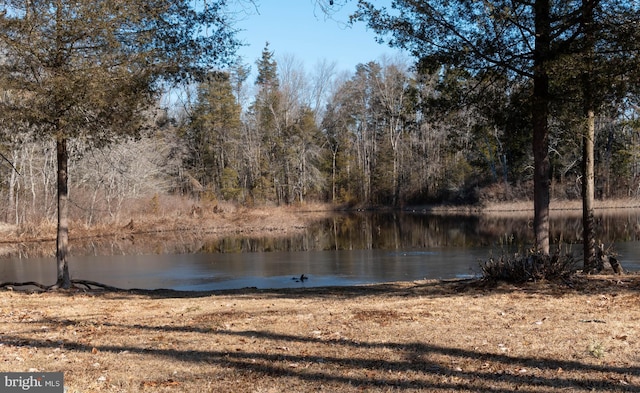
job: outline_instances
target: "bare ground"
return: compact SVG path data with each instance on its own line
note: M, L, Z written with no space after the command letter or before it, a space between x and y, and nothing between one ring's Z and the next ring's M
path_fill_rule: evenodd
M593 391L640 392L640 275L621 276L579 276L567 284L535 283L520 287L501 284L493 288L476 281L429 281L353 287L192 293L164 291L80 291L41 293L0 290L0 371L63 371L68 392L409 392L513 392L589 392Z

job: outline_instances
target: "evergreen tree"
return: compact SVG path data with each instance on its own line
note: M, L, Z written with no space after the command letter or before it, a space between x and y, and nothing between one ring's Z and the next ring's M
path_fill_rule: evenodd
M55 139L57 148L58 226L57 235L57 286L67 288L71 285L67 261L68 243L68 142L70 138L85 138L97 145L109 142L120 133L135 134L149 124L144 120L164 83L177 83L202 76L213 65L225 61L238 45L224 15L224 1L209 1L205 8L186 0L159 0L152 3L138 0L79 0L75 1L51 0L7 0L0 3L0 87L4 98L0 103L0 116L13 122L26 125L41 137Z
M255 84L259 86L262 89L267 89L273 91L277 90L278 86L277 63L274 58L274 52L269 50L269 43L267 42L261 54L261 58L257 63L258 69L258 73Z
M322 147L323 138L315 122L315 113L308 107L303 107L300 111L287 133L287 147L290 164L292 169L290 176L289 183L291 198L302 203L309 194L319 196L325 184L325 180L324 176L321 172L321 165Z
M217 71L209 74L206 81L200 84L198 88L198 101L191 118L187 133L191 154L189 162L197 180L206 188L221 193L223 188L222 179L225 172L227 184L232 180L228 178L233 171L237 173L238 157L237 149L241 124L240 116L241 109L234 96L229 73Z
M237 103L242 107L245 103L246 97L246 88L245 83L251 73L251 69L250 65L242 64L242 59L238 58L231 68L230 76L230 80Z
M269 45L267 42L257 63L258 73L255 83L258 89L255 100L250 109L255 119L254 125L257 142L260 146L258 151L257 164L253 178L252 191L258 199L275 200L280 203L283 198L284 169L279 164L284 154L284 144L282 126L280 122L281 99L277 71L277 63L273 57L273 52L269 50Z

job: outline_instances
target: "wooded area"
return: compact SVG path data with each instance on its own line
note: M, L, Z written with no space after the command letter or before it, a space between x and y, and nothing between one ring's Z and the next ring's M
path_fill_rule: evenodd
M201 201L230 201L247 205L274 203L279 205L320 201L350 206L400 206L440 203L468 204L517 199L534 199L536 210L535 228L539 249L548 253L548 210L550 198L572 199L591 194L598 198L635 197L640 193L640 126L638 119L638 41L639 6L637 1L607 0L553 1L396 1L388 11L362 0L352 22L366 22L385 42L408 50L415 60L381 58L358 66L349 73L338 73L329 61L309 72L292 56L279 57L266 44L260 59L231 59L236 44L232 28L224 23L224 2L214 2L201 9L179 0L164 0L150 8L135 0L123 3L14 0L0 3L1 92L2 172L0 215L8 224L25 225L59 219L59 237L66 237L67 218L89 225L99 222L120 223L123 206L153 210L162 195L179 195ZM341 2L317 1L327 13ZM592 204L585 203L585 223L592 217Z
M137 138L124 138L106 146L90 148L81 138L70 142L71 216L92 225L97 219L117 219L123 206L135 200L151 201L156 196L171 193L243 203L325 201L355 205L396 206L436 202L465 203L531 198L532 165L526 96L529 85L511 86L495 83L486 87L476 105L459 105L477 90L479 82L450 69L440 75L419 75L405 63L384 59L359 66L352 75L321 79L329 70L308 74L294 62L289 68L278 66L268 49L262 62L270 62L278 76L257 85L255 98L242 95L254 82L240 79L237 71L212 73L208 81L198 86L196 97L186 105L153 112L149 119L156 126ZM17 170L5 163L2 190L3 219L11 224L55 219L55 147L50 140L35 141L31 132L14 133L3 145L3 154ZM596 181L598 198L637 196L640 189L640 148L637 107L630 96L597 115L596 121ZM550 147L553 171L552 196L559 199L580 197L581 134L574 120L553 117ZM314 97L314 92L324 93L323 97Z

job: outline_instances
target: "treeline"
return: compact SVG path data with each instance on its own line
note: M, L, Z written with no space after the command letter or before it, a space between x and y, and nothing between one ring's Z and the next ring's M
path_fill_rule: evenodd
M207 82L199 86L196 102L189 114L180 121L180 134L188 151L184 167L206 190L218 198L246 203L271 201L282 204L315 200L344 204L398 206L430 202L474 203L484 198L495 199L530 198L533 162L531 147L530 81L492 75L479 80L458 69L421 70L401 60L383 59L359 65L352 75L330 75L330 67L320 68L315 75L308 75L288 57L281 68L267 46L258 62L254 98L248 102L240 94L253 82L246 80L247 68L240 65L230 72L213 73ZM597 123L596 160L597 198L636 196L639 187L637 107L632 96L601 109ZM553 196L557 198L580 198L581 111L571 99L553 101L550 146L552 165Z
M267 45L257 63L255 80L250 80L250 66L238 63L226 71L212 72L182 100L171 99L171 107L148 114L148 132L136 138L121 138L107 145L80 138L70 143L70 195L72 217L91 225L98 221L118 220L125 210L144 210L153 213L162 197L173 195L187 195L203 201L230 201L247 205L267 203L290 204L317 201L356 206L401 206L426 203L471 203L530 198L533 166L531 147L530 82L495 76L480 81L460 70L442 68L429 72L399 60L383 59L359 65L352 74L336 74L332 65L324 63L310 74L290 56L278 62ZM0 196L3 219L11 224L54 220L56 212L56 142L33 138L29 132L16 130L11 139L2 143L3 173ZM596 136L596 197L603 198L636 196L640 190L639 128L637 107L632 98L611 104L599 112ZM581 128L570 101L557 101L552 109L550 150L552 161L552 196L559 199L580 197Z

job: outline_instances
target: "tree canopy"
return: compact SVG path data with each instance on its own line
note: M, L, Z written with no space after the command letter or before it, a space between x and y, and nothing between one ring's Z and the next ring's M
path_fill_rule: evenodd
M67 139L81 136L95 144L107 143L117 134L135 134L148 124L144 116L166 83L177 83L200 78L216 65L225 63L237 45L233 29L226 17L224 0L199 3L186 0L80 0L76 1L52 0L5 0L0 3L0 86L2 93L0 101L0 117L3 124L18 124L31 130L35 136L53 138L57 145L58 203L58 244L57 248L58 286L70 286L66 259L68 235L67 210L68 153Z
M234 31L224 19L224 1L197 4L189 1L173 0L146 1L132 0L114 1L8 0L0 3L0 48L3 54L0 64L0 82L5 96L0 103L4 120L9 116L12 120L26 123L43 135L53 133L60 136L76 136L81 134L94 139L109 138L109 132L122 132L129 133L138 128L141 118L137 115L152 103L165 82L174 82L201 77L214 65L221 64L232 54L236 44Z

